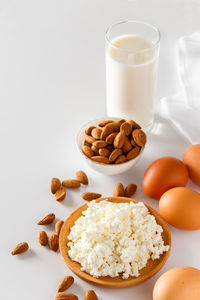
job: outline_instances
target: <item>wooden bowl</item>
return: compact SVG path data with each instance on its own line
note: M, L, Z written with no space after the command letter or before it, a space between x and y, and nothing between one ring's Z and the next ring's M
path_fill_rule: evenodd
M132 286L139 284L148 279L158 272L163 266L166 262L170 252L171 246L171 234L169 229L166 223L157 211L145 204L151 214L155 217L157 224L161 225L163 229L162 237L165 245L169 245L170 246L169 250L161 255L159 259L153 260L149 259L147 264L144 268L140 270L140 277L130 277L127 279L122 279L122 276L115 277L113 278L109 276L96 278L85 272L81 270L81 265L77 262L72 261L68 254L68 250L70 249L67 245L68 241L68 236L70 232L70 229L74 224L77 219L82 216L82 212L88 208L87 203L73 212L68 218L63 225L61 231L59 240L61 253L68 267L78 276L84 280L93 284L108 288L124 288ZM98 202L105 200L112 202L118 203L133 202L137 203L138 201L129 198L119 197L109 197L96 200Z

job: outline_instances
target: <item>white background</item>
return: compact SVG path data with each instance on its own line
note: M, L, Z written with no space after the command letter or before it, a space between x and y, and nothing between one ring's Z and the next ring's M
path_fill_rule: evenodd
M147 166L155 159L164 155L172 155L180 158L189 144L176 132L166 120L159 119L158 131L150 135L144 155L139 164L127 173L117 176L105 176L88 169L77 150L75 144L75 137L80 127L88 121L105 115L105 76L104 53L104 34L107 27L112 23L122 19L137 19L152 23L160 29L162 35L157 96L157 101L163 96L173 94L180 90L177 71L175 45L178 37L200 30L200 0L140 0L136 1L114 0L0 0L0 119L0 162L1 198L0 219L1 227L0 250L0 275L1 299L36 300L52 300L59 280L64 276L71 274L59 253L54 253L38 244L37 233L42 228L36 225L38 220L49 212L54 212L58 218L66 219L72 211L84 203L80 196L83 191L101 192L103 196L112 195L113 186L119 181L139 184L135 198L149 204L158 209L158 201L146 198L142 190L142 177ZM186 265L200 268L200 233L183 231L170 227L172 232L172 249L168 262L156 276L139 286L123 290L112 290L94 287L75 276L75 284L69 291L76 293L82 300L85 290L94 288L100 300L123 299L151 300L154 283L161 273L173 267ZM76 191L68 191L66 199L61 203L56 202L50 192L49 184L52 177L63 179L73 178L78 169L83 169L87 172L90 182L89 186ZM11 257L10 252L14 245L22 241L28 241L31 250L19 257ZM53 226L46 229L49 234L53 232ZM189 186L198 189L191 182Z

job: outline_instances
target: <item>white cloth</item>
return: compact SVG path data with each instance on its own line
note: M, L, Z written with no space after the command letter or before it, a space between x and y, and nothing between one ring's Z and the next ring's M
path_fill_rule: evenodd
M183 89L176 95L170 97L166 97L161 99L157 107L156 113L161 116L165 118L172 123L185 138L192 144L200 144L200 33L196 33L190 36L185 36L179 39L177 47L178 52L179 66L179 72L181 81L183 85Z

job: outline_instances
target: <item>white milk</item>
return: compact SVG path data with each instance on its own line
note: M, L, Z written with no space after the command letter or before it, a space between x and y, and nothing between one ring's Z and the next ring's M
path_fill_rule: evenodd
M113 46L108 46L106 54L106 70L107 92L107 112L108 116L119 117L127 119L132 119L139 123L143 127L147 127L151 125L153 120L154 96L157 68L158 54L155 49L152 48L152 43L139 36L129 35L123 35L111 41Z

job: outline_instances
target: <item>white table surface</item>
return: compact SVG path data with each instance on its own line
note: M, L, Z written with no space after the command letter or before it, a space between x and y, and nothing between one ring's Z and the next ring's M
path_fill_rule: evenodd
M158 131L150 135L143 158L135 168L124 174L117 176L104 176L89 169L82 160L75 146L75 136L81 125L92 119L105 115L105 77L104 54L104 32L110 24L121 19L138 19L150 22L159 27L162 36L157 97L157 101L163 96L176 93L180 89L176 63L175 44L178 37L200 30L200 5L198 0L140 0L136 1L114 0L74 0L0 0L0 119L1 153L0 158L1 204L0 273L1 299L37 300L52 300L59 280L64 276L72 273L65 264L60 254L40 246L37 241L37 232L42 228L36 225L39 218L50 212L54 212L58 218L66 219L72 211L84 203L80 196L83 191L101 192L104 196L112 195L113 186L118 182L138 184L138 191L134 197L158 209L158 201L146 198L142 190L142 177L146 168L154 159L166 155L170 155L180 158L188 144L169 123L159 118ZM69 291L76 293L82 300L85 290L94 288L100 300L121 299L152 300L152 291L155 281L164 271L177 266L192 266L200 268L200 231L188 232L170 227L172 234L172 250L169 258L162 270L151 279L138 286L122 290L112 290L94 287L75 276L75 284ZM66 199L61 203L56 202L50 192L49 184L52 177L58 177L62 179L73 178L78 169L86 170L91 184L76 191L68 191ZM20 241L28 241L31 250L19 257L13 257L9 254L13 246ZM54 231L51 226L46 229L49 234ZM199 190L190 182L189 186Z

